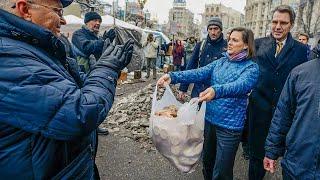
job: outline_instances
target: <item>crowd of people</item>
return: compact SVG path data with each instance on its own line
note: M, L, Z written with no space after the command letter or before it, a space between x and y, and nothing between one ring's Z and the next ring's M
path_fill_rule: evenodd
M152 78L156 79L156 63L159 53L164 63L173 63L176 71L163 75L156 83L161 86L180 83L178 98L184 100L190 84L194 83L191 96L207 102L202 158L204 179L233 179L233 169L236 153L241 142L249 158L249 180L262 180L267 171L275 172L278 157L283 157L281 164L283 171L283 179L320 179L320 122L320 91L318 71L320 67L320 40L313 49L308 44L309 36L301 32L296 41L290 32L295 22L295 13L290 6L280 5L273 10L271 24L271 36L255 39L252 30L241 27L231 29L224 39L222 20L217 17L211 18L207 24L208 37L198 43L194 37L188 38L185 43L180 40L166 44L159 44L151 33L142 45L145 50L147 79L152 68ZM61 26L66 24L63 14L63 8L71 4L73 0L52 0L48 1L32 0L2 0L0 6L0 135L0 175L4 179L99 179L99 173L94 161L98 146L97 133L108 134L106 130L98 127L106 118L113 102L119 73L131 62L133 51L133 40L129 39L121 45L116 39L116 32L111 28L100 35L101 16L95 12L86 12L83 26L72 34L71 42L60 31Z
M207 39L197 44L187 65L187 71L171 72L161 77L156 84L161 86L180 83L179 99L183 99L190 83L194 83L191 97L199 97L199 101L208 101L206 109L203 154L203 174L205 179L233 179L233 167L236 153L240 142L242 141L244 153L249 159L249 180L262 180L267 171L274 172L276 168L276 162L279 157L283 157L281 164L283 172L283 179L320 179L320 149L318 128L320 127L319 118L319 80L316 76L319 65L319 41L313 49L308 45L309 36L304 33L300 33L296 41L290 32L294 25L295 19L295 12L290 6L280 5L273 10L271 24L271 35L266 37L254 40L252 31L244 28L235 28L228 32L227 39L223 40L221 19L215 17L209 20L207 28L208 34Z

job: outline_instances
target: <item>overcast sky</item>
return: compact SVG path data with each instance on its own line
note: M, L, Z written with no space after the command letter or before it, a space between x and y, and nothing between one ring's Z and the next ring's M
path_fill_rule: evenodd
M199 14L204 12L204 10L205 4L214 3L221 3L227 6L227 7L231 7L243 13L244 13L245 0L186 0L187 4L187 9L191 10L195 15L195 18L200 20L200 16ZM147 2L144 9L148 9L151 14L152 17L156 17L159 21L159 23L163 23L168 21L169 9L172 8L173 0L147 0ZM126 0L119 0L119 5L124 8L125 1ZM111 4L113 0L103 0L110 3ZM133 0L128 0L131 1Z

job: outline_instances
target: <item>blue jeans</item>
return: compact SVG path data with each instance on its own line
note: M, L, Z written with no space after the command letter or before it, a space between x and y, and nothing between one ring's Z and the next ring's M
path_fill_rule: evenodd
M233 169L235 158L242 134L242 131L236 131L216 126L217 146L217 151L214 169L213 172L212 179L217 180L233 180Z

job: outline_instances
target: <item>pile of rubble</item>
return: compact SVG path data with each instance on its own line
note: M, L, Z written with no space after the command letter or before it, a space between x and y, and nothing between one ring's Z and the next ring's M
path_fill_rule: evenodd
M148 150L155 150L149 135L149 119L151 111L152 95L154 91L155 85L153 84L149 84L144 88L136 92L124 97L117 99L109 113L106 121L101 125L107 128L112 134L116 136L120 136L132 139L140 143L142 148ZM163 93L165 88L159 88L159 98ZM172 86L173 92L177 95L178 91L176 87Z

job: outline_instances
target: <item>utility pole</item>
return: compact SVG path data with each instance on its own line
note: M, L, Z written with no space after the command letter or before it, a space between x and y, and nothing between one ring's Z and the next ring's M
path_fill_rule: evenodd
M174 36L175 36L173 32L172 39L172 46L174 50L174 44L175 40L174 42ZM175 23L175 12L173 12L173 23ZM175 28L176 28L176 27L175 26Z
M125 5L124 18L125 23L127 19L127 8L128 0L125 0Z
M113 1L113 23L114 27L116 23L115 17L116 13L115 12L115 1Z

